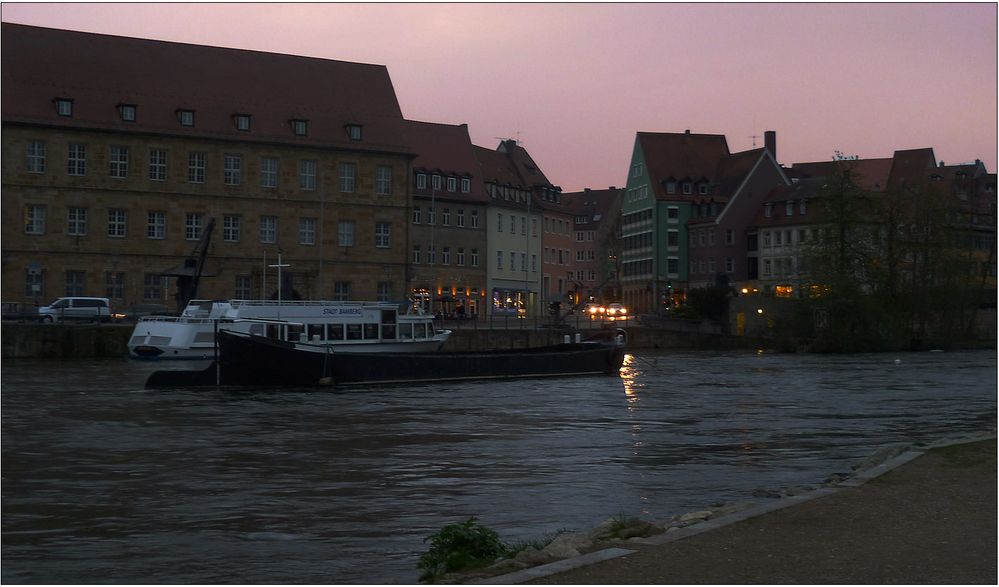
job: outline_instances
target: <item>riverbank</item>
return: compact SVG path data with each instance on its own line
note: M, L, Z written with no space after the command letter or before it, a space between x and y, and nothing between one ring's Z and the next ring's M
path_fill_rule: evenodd
M992 439L907 452L832 486L779 501L771 506L743 511L647 538L635 537L612 549L480 581L484 583L587 584L860 584L898 583L995 584L997 580L997 442Z

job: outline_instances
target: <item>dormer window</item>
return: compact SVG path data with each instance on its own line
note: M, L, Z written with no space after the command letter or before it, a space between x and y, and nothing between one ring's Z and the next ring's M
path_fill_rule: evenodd
M785 202L785 216L789 217L793 215L794 204L794 200L789 200Z
M703 183L699 184L699 194L703 195L707 195L708 193L708 186L706 183Z
M666 193L669 194L675 194L676 192L676 182L674 181L667 181L666 184Z
M178 119L181 125L188 127L193 127L195 123L195 112L196 111L192 110L181 109L177 111Z
M58 115L64 117L71 117L73 114L73 100L64 98L56 98L55 101L57 112Z
M362 140L362 129L361 125L353 124L347 124L346 127L347 134L349 139L353 141L358 141Z
M417 189L422 190L426 190L427 181L427 177L425 173L418 173L416 176L416 185Z
M683 194L688 195L692 193L692 186L690 182L684 182L683 185Z
M251 119L250 115L242 114L235 114L234 119L235 125L238 131L245 132L249 132L251 129Z
M122 121L129 122L135 122L137 115L137 106L133 104L120 104L118 107L119 113Z
M766 203L764 206L764 217L769 218L773 216L773 204L771 203Z
M299 136L306 136L308 131L308 121L303 119L292 119L291 124L294 135Z
M807 211L807 205L806 200L803 199L799 201L799 215L806 215Z
M464 193L469 193L470 191L470 178L462 178L461 181L461 192Z

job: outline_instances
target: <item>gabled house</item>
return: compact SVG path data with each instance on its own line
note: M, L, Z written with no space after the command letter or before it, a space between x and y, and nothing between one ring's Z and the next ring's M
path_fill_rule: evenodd
M570 277L564 302L576 307L591 300L601 303L621 301L620 281L618 277L620 245L620 208L624 190L611 185L608 189L585 189L581 192L566 193L562 195L573 218L573 272Z
M468 319L482 314L487 288L485 257L487 249L485 221L489 200L466 125L453 125L413 121L406 121L407 141L418 154L411 167L411 189L412 199L408 239L410 255L407 274L408 289L412 298L420 303L426 312Z
M503 140L495 151L475 145L473 150L480 166L482 176L490 202L485 222L487 233L487 298L491 315L520 317L535 316L541 312L541 262L542 244L541 223L543 216L541 202L556 202L560 200L561 189L550 183L524 148L512 140Z

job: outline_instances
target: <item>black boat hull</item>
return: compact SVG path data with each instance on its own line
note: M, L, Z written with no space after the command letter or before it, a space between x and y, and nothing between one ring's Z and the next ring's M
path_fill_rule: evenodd
M147 387L170 387L219 384L224 385L293 387L325 385L388 383L605 374L617 375L623 363L624 346L617 341L575 343L536 348L502 351L443 353L338 353L327 351L320 345L287 342L258 336L220 331L218 335L219 361L217 371L215 364L204 370L192 372L162 371L154 373L147 382Z

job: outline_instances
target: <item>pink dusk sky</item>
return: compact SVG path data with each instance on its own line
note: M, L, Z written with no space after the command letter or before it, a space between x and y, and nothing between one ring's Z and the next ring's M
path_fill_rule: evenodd
M518 138L553 183L567 191L625 185L636 131L725 134L732 152L761 146L764 130L776 130L779 162L829 161L836 151L862 157L891 157L893 150L932 147L938 159L953 164L981 159L992 173L997 163L997 7L995 3L885 4L328 4L163 4L3 3L2 21L143 38L266 51L386 65L406 119L468 125L473 143L494 149L500 138Z

